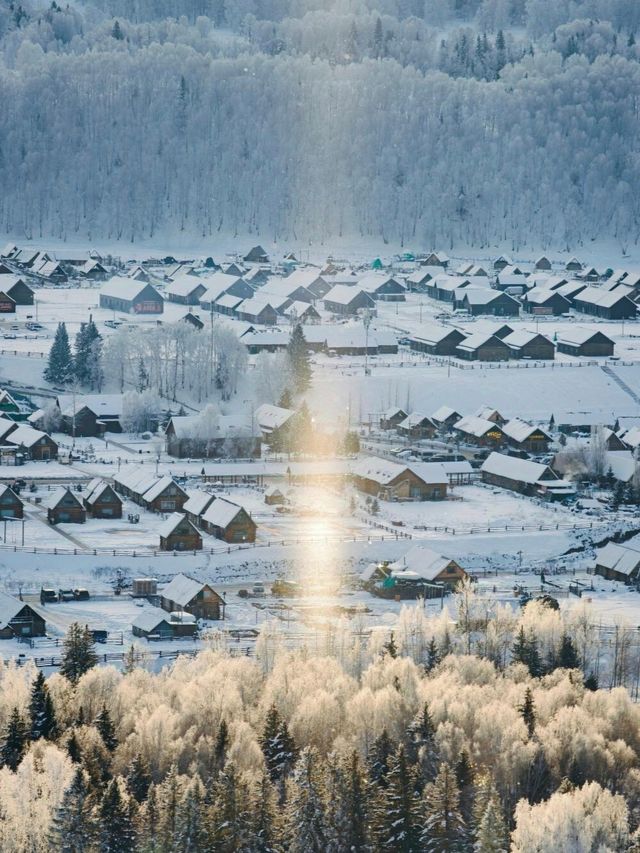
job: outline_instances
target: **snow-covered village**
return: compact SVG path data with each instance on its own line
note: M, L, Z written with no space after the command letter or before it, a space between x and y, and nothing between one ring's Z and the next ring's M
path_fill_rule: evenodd
M638 116L640 5L632 0L424 0L418 3L219 0L75 0L71 3L0 0L0 689L0 853L638 853L640 849L640 247Z

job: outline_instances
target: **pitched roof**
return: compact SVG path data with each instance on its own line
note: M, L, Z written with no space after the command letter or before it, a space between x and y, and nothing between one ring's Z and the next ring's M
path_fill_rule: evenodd
M43 500L43 507L51 509L57 507L60 502L66 495L70 495L77 506L82 507L82 504L77 495L72 492L69 488L64 487L60 487L56 489Z
M449 406L443 405L434 412L431 417L433 421L438 422L444 422L453 416L457 416L458 420L460 418L460 414L454 409Z
M344 305L349 305L360 295L364 293L369 300L373 303L371 296L359 287L355 285L354 279L354 286L346 285L336 285L328 292L324 295L324 303L329 302Z
M263 431L270 431L281 428L295 413L295 411L281 407L268 404L263 404L257 409L255 414L257 423Z
M627 288L622 284L614 290L608 290L598 287L587 287L575 296L574 301L607 308L611 307L628 298L633 292L631 288Z
M640 567L640 551L628 545L624 545L612 542L608 542L603 548L598 550L596 560L596 564L616 571L629 577L637 574Z
M216 496L210 494L201 490L191 490L187 492L188 496L188 499L183 506L183 510L188 513L197 516L202 514L212 502L216 500Z
M212 502L201 517L204 521L222 529L226 528L236 517L239 513L243 511L242 507L223 498L219 498Z
M465 416L455 423L453 427L456 430L479 438L483 436L488 432L497 429L501 429L498 425L491 421L475 416Z
M429 417L423 413L417 412L412 412L399 424L399 428L404 429L410 429L421 424L426 420L430 425L434 426L434 425Z
M183 607L187 605L202 589L206 584L198 581L184 574L180 573L173 578L170 582L160 593L162 597L174 602Z
M513 418L501 427L505 435L510 438L519 443L525 441L534 433L542 433L549 441L551 438L544 430L539 427L534 426L518 418Z
M84 499L86 503L92 504L99 500L108 489L112 488L108 482L107 482L98 478L91 481L86 492Z
M172 477L165 475L159 479L143 493L143 498L145 502L151 502L161 495L164 490L173 484L182 491L180 487L175 482Z
M21 424L18 428L9 434L4 440L11 444L18 446L31 447L44 437L48 437L46 433L25 424Z
M207 281L189 273L184 273L175 278L165 286L165 292L172 295L186 297L190 295L199 288L207 289Z
M600 335L608 340L611 340L597 329L573 326L565 329L558 333L557 343L566 343L579 346L589 341L596 336Z
M25 602L3 592L0 592L0 628L5 628L26 605Z
M469 336L459 344L458 343L457 349L468 351L472 351L490 342L494 345L497 341L498 345L503 343L502 339L496 337L494 334L486 332L479 332Z
M147 608L137 615L132 623L132 627L151 634L163 621L169 624L169 614L160 608Z
M408 571L415 573L419 577L428 581L434 580L452 562L451 558L446 557L422 544L413 546L402 558L390 564L392 574L402 573Z
M552 471L547 465L502 454L493 451L481 466L481 471L524 483L535 484ZM550 479L556 479L555 475Z
M513 349L519 349L531 343L539 338L547 343L551 343L550 339L541 334L523 329L524 330L514 331L501 340Z
M161 298L159 293L147 282L137 280L129 277L124 278L115 277L104 284L100 290L100 295L131 301L138 297L146 288L151 287L160 299Z
M165 519L158 529L159 536L165 538L171 535L181 523L186 522L192 531L197 532L191 521L188 520L184 512L174 512Z

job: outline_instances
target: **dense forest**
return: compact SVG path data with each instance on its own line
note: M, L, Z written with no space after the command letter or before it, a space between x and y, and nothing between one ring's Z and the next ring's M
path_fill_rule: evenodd
M287 651L280 627L266 623L257 642L255 658L232 655L220 635L210 633L205 651L156 673L147 670L143 647L130 648L123 673L110 666L99 666L89 630L73 624L65 638L61 671L45 680L33 666L0 665L0 853L134 853L218 853L401 851L405 853L587 853L637 853L640 847L640 711L623 683L638 680L639 662L636 632L622 630L607 650L586 607L562 615L551 600L530 603L520 614L503 605L490 614L469 587L458 595L458 619L426 617L422 608L405 607L394 632L376 631L367 641L358 625L345 621L308 650Z
M640 23L640 5L634 0L334 0L327 4L306 0L92 0L71 5L23 0L0 0L0 229L17 237L132 241L182 233L197 239L257 232L267 240L316 242L354 235L421 246L487 245L498 242L564 249L595 239L610 238L621 252L636 244L640 224L638 126L640 71L636 31Z

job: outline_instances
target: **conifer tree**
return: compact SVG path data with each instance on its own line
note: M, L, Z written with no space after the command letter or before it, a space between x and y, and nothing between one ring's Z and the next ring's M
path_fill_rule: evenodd
M198 775L187 784L180 806L176 842L174 849L196 853L204 853L210 849L207 845L206 823L204 813L204 789Z
M30 726L30 738L34 741L41 738L52 739L57 736L57 725L52 700L42 671L39 671L32 686L29 706Z
M294 740L290 734L286 721L281 720L280 716L275 706L271 706L268 713L261 741L262 748L268 773L272 781L281 781L291 770L296 761L297 751Z
M528 686L525 691L524 698L522 706L520 706L519 711L525 723L530 738L534 736L536 723L535 708L533 697L531 689Z
M82 760L82 753L76 736L75 729L72 729L66 742L66 750L70 758L73 763L80 764Z
M477 827L476 836L476 842L474 846L474 853L509 853L509 835L498 797L494 790L486 803L484 811Z
M278 406L287 409L291 409L293 405L291 394L288 388L285 388L282 392L278 402Z
M87 853L94 850L98 834L93 800L85 772L82 768L78 767L75 772L72 782L66 790L52 820L51 849L65 853Z
M383 645L383 650L385 654L392 658L396 658L398 653L393 631L390 634L389 640Z
M443 763L434 782L426 786L424 798L425 822L422 837L423 850L429 853L462 853L466 847L466 828L459 807L459 794L454 772L448 764Z
M474 783L474 770L466 750L462 750L454 769L457 784L459 793L459 805L461 814L466 827L470 827L472 822L475 792Z
M251 835L250 846L252 853L273 853L280 848L279 841L280 829L276 794L267 774L263 774L258 781L257 788L252 799L251 821L250 828Z
M387 777L387 787L378 791L375 809L374 821L378 847L383 850L392 850L401 853L417 853L423 849L421 843L422 817L420 809L420 801L416 794L415 772L408 763L403 747L399 747L398 751L391 757Z
M141 849L148 853L157 853L160 849L158 834L159 817L158 810L158 804L155 784L151 783L146 799L138 811L136 819L136 832Z
M19 765L23 757L26 750L28 739L28 731L24 720L20 714L18 708L14 707L11 713L0 749L0 766L7 766L10 770L15 771Z
M117 745L117 739L115 733L115 728L106 705L104 705L95 722L96 727L108 751L113 752Z
M427 649L427 659L425 665L425 669L427 672L431 672L439 662L440 658L439 652L435 638L436 637L432 637L429 642Z
M312 748L305 748L302 752L291 779L286 818L287 828L287 850L291 853L326 853L328 830L326 813L323 800L322 781L317 766L317 755Z
M183 779L178 777L175 766L172 766L161 784L156 788L155 805L158 817L157 824L157 838L161 850L170 849L175 840L178 831L180 806L185 788Z
M367 784L363 774L358 753L354 750L351 755L336 762L328 762L326 768L326 782L328 809L328 832L329 849L339 851L367 851L372 850L369 825L369 793Z
M303 329L301 324L297 324L294 328L291 335L287 349L287 353L290 365L293 379L293 390L298 394L302 394L309 388L311 380L311 369L307 342L305 338Z
M124 793L120 778L114 778L108 783L101 801L99 810L100 834L100 853L130 853L134 848L135 835L127 795Z
M412 764L416 765L418 790L421 791L425 783L434 780L439 762L439 752L435 740L435 727L429 709L428 703L425 702L421 710L412 721L407 730L406 745L406 753L408 761Z
M251 814L249 792L246 784L240 777L232 763L228 763L224 770L219 776L213 787L213 803L211 810L209 838L207 850L213 849L222 853L234 853L241 850L247 850L250 836Z
M570 669L575 669L580 667L577 653L573 642L570 636L563 634L561 638L560 647L558 657L558 665L563 668Z
M94 380L96 354L102 339L94 322L91 318L88 323L81 323L80 328L76 335L75 342L75 351L73 359L73 370L76 380L83 386L93 386L92 379Z
M129 766L126 778L128 791L138 804L142 803L147 797L152 781L148 764L140 753L137 753Z
M75 685L84 673L97 664L97 657L94 650L93 637L87 627L76 622L71 624L65 637L63 647L62 662L60 668L60 673L65 676Z
M217 771L219 771L223 769L225 763L229 742L229 738L228 727L226 721L222 719L219 726L214 747L214 757Z
M383 788L387 788L387 781L390 765L390 759L394 752L395 747L388 734L387 730L383 729L382 733L375 740L368 754L368 773L370 781Z
M73 374L73 361L70 348L68 335L65 323L61 321L58 325L49 355L48 363L43 375L46 381L55 384L65 384L71 381Z

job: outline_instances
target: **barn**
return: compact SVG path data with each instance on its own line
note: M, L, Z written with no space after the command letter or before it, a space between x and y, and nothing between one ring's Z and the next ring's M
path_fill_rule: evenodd
M103 286L100 292L100 307L118 312L146 315L162 314L164 310L164 302L162 297L151 284L131 278L113 278Z
M384 500L416 501L435 500L442 500L446 498L448 485L448 478L442 466L423 468L417 465L407 466L388 460L372 457L359 460L352 468L351 476L354 486L360 491Z
M509 360L512 356L512 352L509 346L501 339L494 334L484 332L473 334L461 342L456 348L456 355L461 359L472 361L486 361L493 362Z
M411 350L431 354L445 356L455 356L457 346L465 340L465 335L458 329L447 326L432 325L420 325L419 333L410 335L408 339Z
M548 338L538 333L525 330L512 332L502 340L510 348L513 358L520 359L545 360L553 360L555 357L555 347L552 341Z
M577 327L562 330L558 337L556 343L558 352L581 357L595 357L612 356L614 352L614 341L602 333L591 328Z

